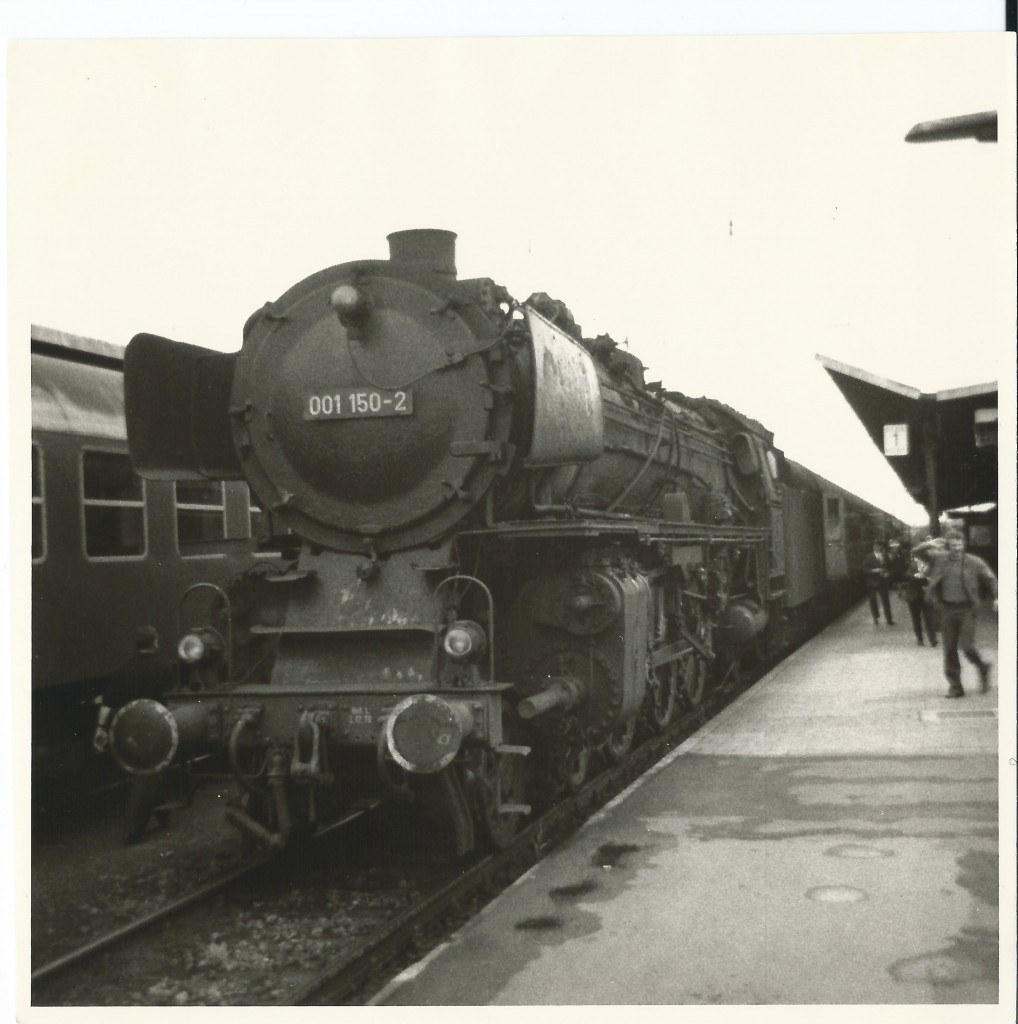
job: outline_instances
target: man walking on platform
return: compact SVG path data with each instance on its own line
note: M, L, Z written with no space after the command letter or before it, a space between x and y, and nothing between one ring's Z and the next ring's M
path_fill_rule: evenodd
M878 625L879 619L877 598L878 592L887 625L894 625L890 607L889 594L890 566L889 559L879 541L874 541L872 552L866 556L862 564L864 573L868 599L874 625Z
M965 541L962 532L951 530L946 536L947 554L936 560L930 575L926 598L940 608L940 624L944 658L944 672L949 684L948 698L964 697L958 652L960 647L966 657L979 671L981 693L988 692L991 664L983 659L975 646L975 610L982 599L992 598L993 610L997 611L997 580L991 569L981 558L965 552Z

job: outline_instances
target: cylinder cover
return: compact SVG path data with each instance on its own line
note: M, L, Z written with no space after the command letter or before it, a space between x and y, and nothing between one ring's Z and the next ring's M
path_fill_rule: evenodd
M737 647L748 644L761 634L767 623L767 612L754 602L747 600L736 600L729 604L724 614L724 624L729 631L727 641L731 645Z

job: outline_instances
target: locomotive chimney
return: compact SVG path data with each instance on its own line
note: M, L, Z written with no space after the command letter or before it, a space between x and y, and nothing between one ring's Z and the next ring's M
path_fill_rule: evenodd
M417 264L420 268L456 277L455 259L455 246L456 232L439 229L412 229L390 233L387 238L390 245L390 261Z

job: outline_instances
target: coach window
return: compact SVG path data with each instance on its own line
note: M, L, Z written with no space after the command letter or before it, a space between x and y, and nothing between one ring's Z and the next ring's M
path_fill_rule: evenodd
M82 480L86 555L92 558L135 558L144 556L146 549L143 482L133 471L128 454L96 450L85 450L82 454Z
M223 483L215 481L176 481L176 515L178 550L184 556L221 554L219 550L213 550L208 547L222 541L225 537L225 508Z
M827 515L828 521L832 524L838 524L840 517L840 505L838 497L826 497L827 507Z
M32 562L42 561L45 557L45 513L42 483L42 457L38 445L32 444Z
M256 503L249 490L248 492L249 517L250 521L250 535L257 542L262 538L267 529L265 513Z

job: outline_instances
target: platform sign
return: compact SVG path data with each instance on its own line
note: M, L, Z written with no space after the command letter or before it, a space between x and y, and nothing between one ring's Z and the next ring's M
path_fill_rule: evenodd
M909 424L884 424L884 443L883 450L885 456L906 456L910 453L909 438Z

